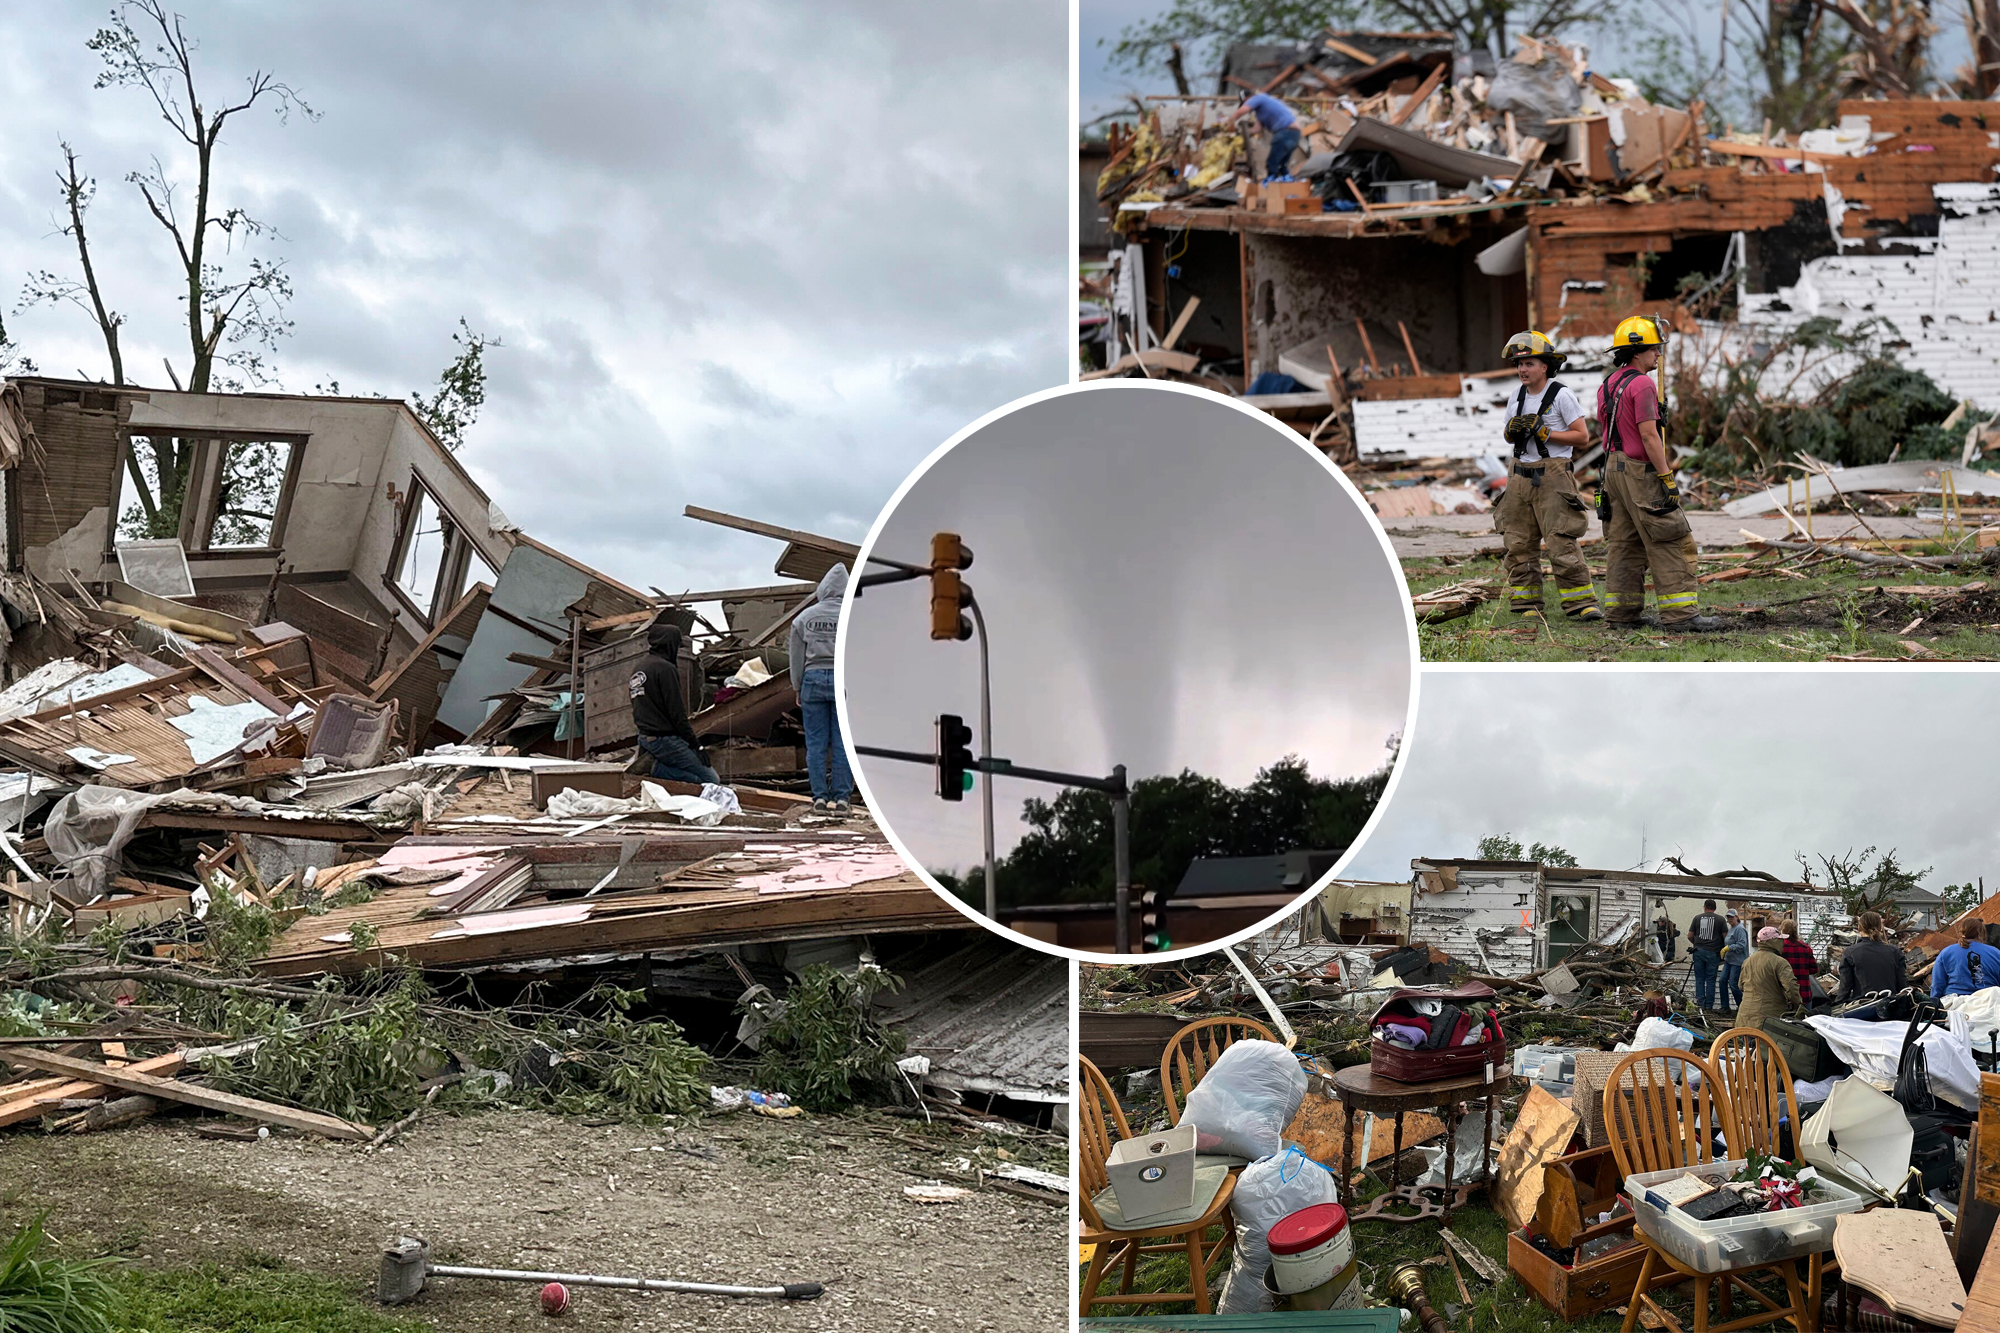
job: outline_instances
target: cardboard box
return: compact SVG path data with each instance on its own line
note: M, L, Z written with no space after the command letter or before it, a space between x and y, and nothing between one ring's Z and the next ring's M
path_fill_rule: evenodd
M1139 1223L1191 1208L1194 1198L1195 1126L1188 1123L1163 1132L1122 1140L1113 1146L1105 1164L1108 1180L1127 1223Z
M1301 181L1279 181L1265 183L1260 187L1259 198L1264 209L1272 214L1304 211L1291 201L1304 200L1312 201L1313 210L1317 210L1319 204L1313 199L1310 182Z

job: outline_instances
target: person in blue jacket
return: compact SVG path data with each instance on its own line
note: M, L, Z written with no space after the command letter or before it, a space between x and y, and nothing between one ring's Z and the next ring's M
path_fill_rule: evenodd
M1239 107L1227 120L1231 126L1245 114L1253 114L1269 138L1270 143L1264 176L1266 180L1289 175L1290 159L1299 146L1301 136L1296 114L1280 100L1261 91L1247 95Z
M1953 995L1965 995L2000 984L2000 950L1984 942L1984 923L1974 918L1960 923L1961 940L1944 948L1936 957L1932 974L1931 995L1936 998Z

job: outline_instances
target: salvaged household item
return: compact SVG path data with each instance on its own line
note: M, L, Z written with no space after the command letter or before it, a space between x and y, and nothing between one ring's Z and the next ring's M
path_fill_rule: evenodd
M1706 1057L1715 1071L1732 1133L1729 1141L1732 1154L1747 1155L1751 1152L1793 1160L1797 1149L1786 1142L1801 1123L1791 1069L1780 1047L1766 1032L1734 1027L1717 1036Z
M1511 1087L1512 1075L1504 1063L1497 1069L1419 1084L1379 1077L1369 1064L1346 1067L1336 1072L1332 1083L1344 1109L1344 1162L1353 1163L1354 1119L1357 1111L1395 1116L1395 1146L1390 1178L1399 1180L1403 1133L1402 1118L1407 1112L1437 1110L1446 1124L1445 1175L1440 1199L1431 1197L1422 1187L1399 1184L1371 1202L1365 1210L1355 1211L1351 1175L1343 1202L1356 1220L1417 1221L1440 1216L1448 1223L1451 1212L1469 1192L1469 1187L1453 1186L1460 1102L1485 1097L1485 1149L1481 1161L1491 1175L1491 1142L1497 1114L1497 1100ZM1414 1208L1408 1215L1391 1210L1400 1208Z
M1900 1190L1909 1171L1915 1134L1903 1106L1859 1077L1849 1077L1837 1082L1819 1111L1802 1126L1798 1148L1804 1160L1825 1173L1879 1199L1893 1198Z
M1937 1216L1910 1210L1888 1208L1838 1217L1832 1242L1844 1285L1843 1325L1860 1328L1858 1294L1865 1291L1895 1315L1944 1328L1975 1328L1964 1322L1967 1296Z
M1713 1142L1732 1128L1726 1106L1717 1096L1718 1078L1712 1066L1692 1053L1637 1051L1625 1056L1607 1081L1603 1094L1610 1141L1646 1252L1631 1294L1626 1323L1634 1326L1643 1308L1678 1333L1682 1325L1651 1295L1663 1270L1692 1282L1692 1299L1704 1322L1713 1278L1741 1287L1746 1298L1766 1308L1762 1317L1746 1317L1739 1328L1786 1319L1807 1328L1809 1297L1789 1259L1816 1252L1819 1218L1824 1217L1827 1237L1842 1202L1858 1208L1860 1197L1841 1189L1833 1205L1807 1219L1808 1208L1767 1215L1769 1223L1753 1218L1693 1223L1644 1201L1644 1186L1684 1178L1692 1168L1725 1180L1744 1162L1717 1161ZM1789 1298L1785 1306L1772 1310L1741 1275L1767 1267L1778 1271ZM1797 1234L1787 1235L1785 1226L1803 1227Z
M1272 1041L1240 1040L1223 1051L1200 1084L1188 1093L1178 1122L1197 1127L1199 1152L1224 1154L1254 1161L1281 1151L1283 1132L1302 1105L1309 1079L1294 1053Z
M1272 1260L1273 1285L1282 1293L1291 1297L1330 1283L1354 1262L1354 1244L1344 1208L1336 1203L1322 1203L1291 1213L1269 1228L1266 1237Z
M1122 1215L1130 1223L1142 1223L1183 1212L1193 1204L1195 1185L1195 1129L1191 1123L1153 1134L1120 1139L1112 1148L1104 1167Z
M1081 1283L1078 1313L1086 1317L1097 1303L1141 1306L1192 1301L1198 1314L1208 1315L1213 1307L1209 1291L1209 1270L1235 1243L1235 1222L1229 1206L1237 1178L1224 1164L1197 1168L1195 1200L1183 1218L1127 1225L1119 1212L1106 1168L1115 1135L1120 1141L1132 1135L1110 1084L1090 1060L1078 1057L1077 1094L1080 1115L1077 1178L1081 1188L1078 1201L1082 1222L1080 1243L1091 1248L1091 1258ZM1124 1264L1128 1287L1144 1254L1185 1252L1190 1274L1188 1291L1140 1293L1125 1291L1100 1294L1100 1286L1114 1266ZM1223 1234L1213 1242L1203 1240L1210 1227L1220 1225Z
M1277 1038L1264 1024L1252 1019L1235 1017L1196 1020L1184 1026L1170 1038L1160 1062L1161 1089L1169 1120L1178 1120L1181 1105L1223 1053L1237 1041L1251 1037L1276 1044Z
M1445 1043L1432 1048L1407 1049L1376 1035L1371 1044L1371 1065L1377 1077L1412 1083L1425 1083L1480 1073L1490 1080L1493 1069L1507 1069L1506 1037L1494 1034L1472 1045ZM1368 1021L1372 1030L1402 1019L1426 1017L1415 1013L1414 1005L1434 1002L1443 1006L1447 1014L1461 1014L1470 1003L1493 1000L1495 991L1484 983L1475 982L1448 989L1401 989L1391 994Z

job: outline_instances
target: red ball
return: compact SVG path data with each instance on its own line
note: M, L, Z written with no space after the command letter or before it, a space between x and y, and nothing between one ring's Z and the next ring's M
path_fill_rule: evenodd
M548 1316L560 1316L568 1312L570 1305L570 1296L566 1287L561 1282L550 1282L543 1287L540 1293L540 1306L543 1313Z

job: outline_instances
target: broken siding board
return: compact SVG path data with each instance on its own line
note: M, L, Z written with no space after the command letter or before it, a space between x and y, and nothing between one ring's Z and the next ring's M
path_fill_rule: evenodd
M1491 967L1493 975L1519 976L1535 970L1537 950L1532 928L1535 919L1539 876L1534 870L1474 870L1461 866L1456 868L1456 889L1415 895L1410 916L1409 940L1424 942L1479 970Z
M514 548L496 580L484 614L479 619L459 665L447 683L436 721L461 735L472 736L494 715L492 700L525 684L534 677L507 659L514 652L544 654L571 641L567 608L589 593L592 575L565 558L553 554L537 543L523 542Z
M462 918L411 919L425 886L388 889L367 906L378 929L377 948L357 952L344 943L319 938L339 931L328 924L334 917L311 918L311 936L297 939L298 926L285 937L294 947L273 951L254 965L271 976L351 974L382 966L393 956L426 968L463 968L605 953L704 951L726 944L785 941L855 934L917 932L967 928L966 918L942 902L919 877L908 871L890 878L837 887L766 893L740 888L669 888L590 900L590 915L578 920L556 920L498 933L454 933L447 929Z

